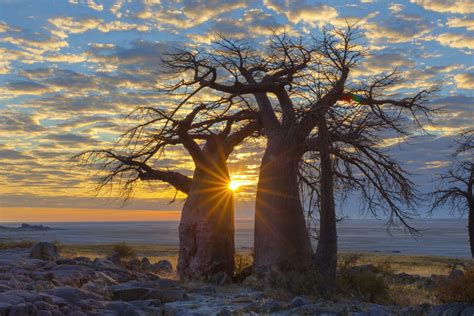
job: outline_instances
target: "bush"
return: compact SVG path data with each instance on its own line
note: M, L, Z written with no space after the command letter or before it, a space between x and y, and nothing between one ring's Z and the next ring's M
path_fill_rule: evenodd
M338 279L338 287L341 293L353 295L364 301L375 303L384 303L388 301L389 297L389 290L387 284L382 276L370 271L357 271L350 274L340 275Z
M320 286L322 283L322 279L320 275L313 269L302 271L294 271L290 270L285 272L274 271L269 275L268 280L268 285L270 288L286 292L297 295L319 295L321 287Z
M117 254L117 256L121 259L130 259L136 257L136 253L135 249L131 246L125 243L121 243L113 245L113 253Z
M360 258L356 255L352 255L347 257L340 261L337 282L338 292L343 295L356 296L361 300L376 303L384 303L388 301L389 297L389 288L385 281L383 274L389 271L388 267L362 266L356 266L356 262Z
M235 256L235 275L239 275L245 269L252 266L253 260L252 254L242 254L236 253Z
M435 289L436 296L440 301L444 303L457 302L474 303L474 268L471 267L467 269L463 275L456 278L448 277L444 277L439 280Z

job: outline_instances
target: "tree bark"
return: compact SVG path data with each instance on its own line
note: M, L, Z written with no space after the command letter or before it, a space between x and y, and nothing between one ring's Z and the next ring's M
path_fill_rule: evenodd
M177 270L182 279L189 279L206 278L218 272L224 272L232 277L234 270L234 201L233 194L228 187L230 178L226 162L228 154L223 150L221 142L217 138L207 142L202 151L205 158L196 166L190 191L183 207L179 229L179 238L180 242L178 264Z
M328 289L334 288L336 280L337 260L337 236L336 217L334 195L334 183L333 168L330 153L331 146L329 136L325 119L322 117L319 122L318 127L320 142L320 167L321 171L320 178L320 220L319 239L314 259L315 267L320 274L325 277L325 284Z
M297 179L298 162L300 157L296 154L289 141L278 139L278 141L270 140L265 151L260 168L259 179L257 187L256 204L254 246L254 270L257 274L266 272L274 268L282 270L289 269L294 270L307 268L310 264L311 252L311 247L308 233L306 228L303 209L301 204Z

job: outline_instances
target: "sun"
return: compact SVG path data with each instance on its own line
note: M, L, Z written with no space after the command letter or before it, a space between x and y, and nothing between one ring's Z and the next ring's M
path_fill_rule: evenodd
M238 181L232 180L231 180L228 185L229 189L233 191L235 191L240 187L240 183Z

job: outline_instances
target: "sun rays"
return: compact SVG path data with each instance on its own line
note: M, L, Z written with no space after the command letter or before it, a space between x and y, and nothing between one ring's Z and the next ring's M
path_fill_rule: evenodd
M228 185L228 187L231 191L235 191L234 192L238 190L241 185L239 181L237 180L231 180Z

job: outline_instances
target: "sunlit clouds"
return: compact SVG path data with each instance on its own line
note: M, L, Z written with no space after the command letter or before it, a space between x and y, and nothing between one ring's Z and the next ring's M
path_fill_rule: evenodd
M238 0L218 1L190 0L168 1L128 1L70 0L66 1L12 1L0 3L0 184L0 206L4 208L15 207L17 212L24 207L32 207L25 214L34 214L34 208L43 213L48 208L76 207L80 209L115 208L122 206L121 200L114 200L113 188L97 197L94 171L80 168L69 159L80 151L95 148L112 148L117 138L135 122L126 115L138 105L166 107L171 97L157 92L157 88L166 80L161 60L164 54L180 47L205 48L218 34L257 43L267 34L283 32L309 40L311 34L318 34L323 27L344 27L347 22L357 25L360 32L360 44L372 52L351 74L351 83L356 84L367 77L396 68L411 83L395 85L390 93L397 97L416 89L439 85L441 89L430 105L441 110L424 131L417 131L416 136L402 141L390 134L384 143L414 176L421 189L429 189L432 175L443 171L449 164L449 152L453 137L466 128L472 127L474 96L474 67L472 63L474 2L470 0L340 1L269 0L253 1ZM262 149L265 145L263 139L240 145L229 158L230 188L235 196L238 211L252 209ZM175 204L167 205L175 196L175 191L166 184L143 182L134 190L134 200L124 207L145 210L179 210L184 196L178 193ZM193 161L182 148L176 146L169 149L155 167L168 167L192 176ZM155 216L144 211L122 216L138 216L148 219ZM0 211L0 220L15 220L14 216ZM70 214L81 214L79 209Z

